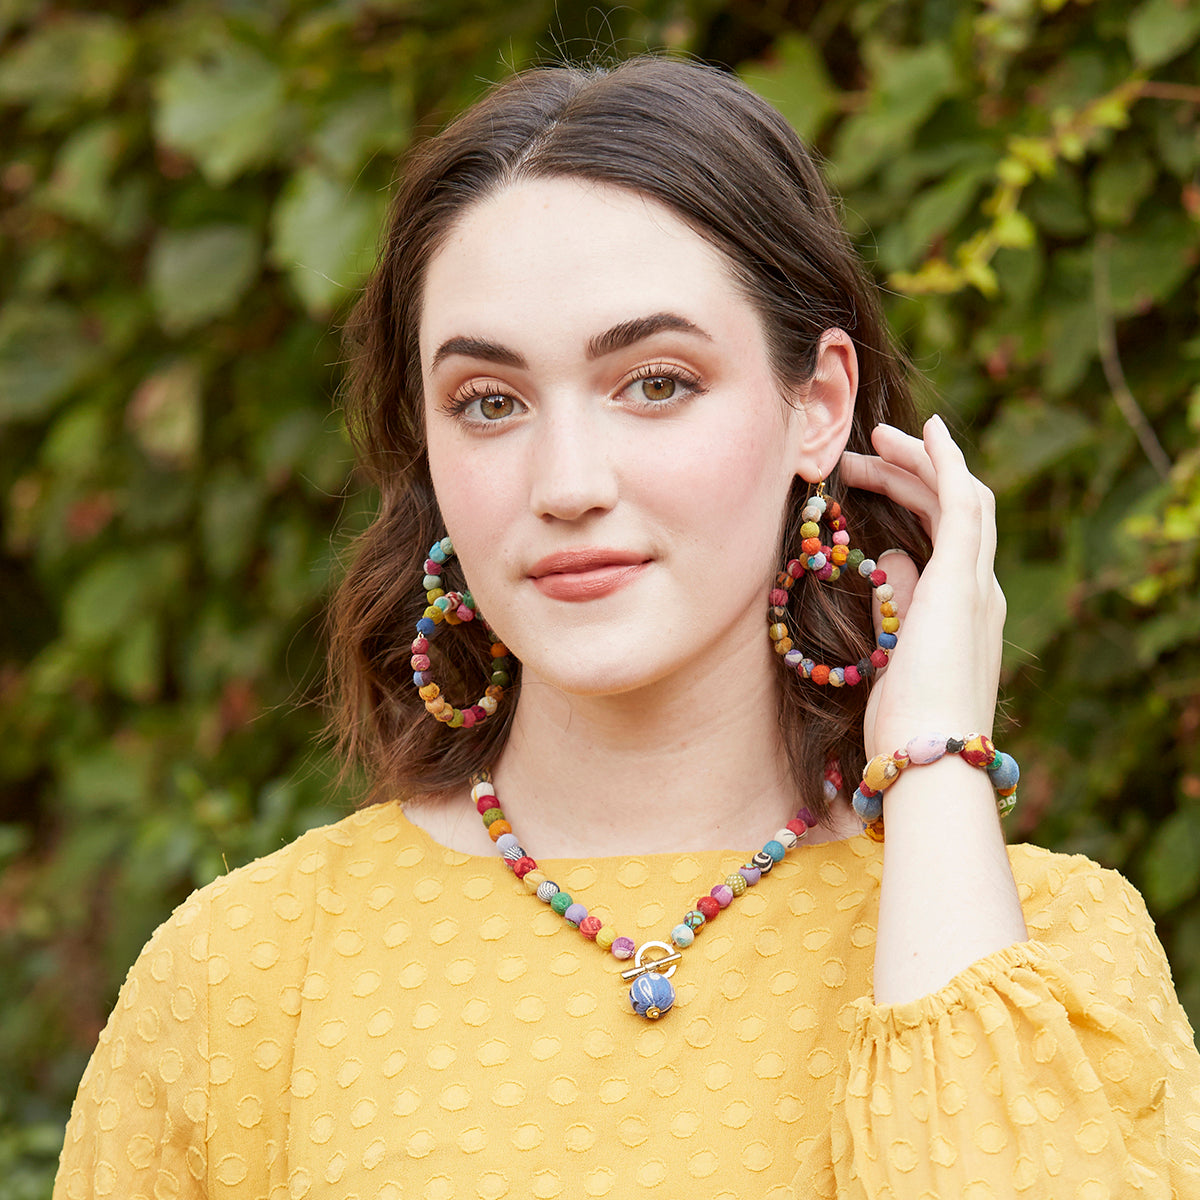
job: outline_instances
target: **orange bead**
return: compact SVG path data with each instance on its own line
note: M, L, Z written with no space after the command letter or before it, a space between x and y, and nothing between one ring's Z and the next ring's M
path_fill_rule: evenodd
M801 546L802 551L808 555L815 555L821 551L821 543L819 538L807 538L802 541Z
M508 655L508 649L503 643L497 642L491 645L490 652L492 658L504 657Z
M887 601L881 604L881 615L885 617L892 617L897 615L897 611L894 603Z
M418 694L423 700L428 701L436 699L440 694L440 687L435 683L430 683L419 688Z
M785 654L793 648L793 643L791 639L787 637L783 637L773 642L774 648L776 653L781 655Z
M488 832L489 836L493 842L497 841L503 834L512 832L511 825L505 820L497 820L488 827Z
M812 681L820 685L828 684L830 669L827 665L820 664L814 667L811 673L811 677Z

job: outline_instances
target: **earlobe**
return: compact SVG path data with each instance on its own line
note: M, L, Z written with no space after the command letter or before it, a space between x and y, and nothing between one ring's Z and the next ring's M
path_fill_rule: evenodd
M798 401L800 435L797 449L796 474L813 483L827 477L832 471L847 443L852 426L858 385L858 362L853 340L841 328L830 328L821 335L814 372Z

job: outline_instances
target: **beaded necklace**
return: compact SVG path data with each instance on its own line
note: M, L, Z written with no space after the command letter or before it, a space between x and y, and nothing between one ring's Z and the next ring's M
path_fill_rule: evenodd
M675 988L669 981L682 957L681 951L692 944L698 932L741 895L754 886L804 838L814 820L806 808L784 826L749 861L715 885L707 895L699 897L695 905L670 932L670 941L649 940L639 945L603 923L543 873L521 845L499 805L489 771L480 771L471 777L471 795L489 835L503 856L503 861L528 890L582 934L621 962L633 959L633 966L621 972L621 980L631 982L629 1001L634 1013L653 1021L667 1012L675 1002ZM826 765L826 796L831 798L841 788L842 778L835 762Z

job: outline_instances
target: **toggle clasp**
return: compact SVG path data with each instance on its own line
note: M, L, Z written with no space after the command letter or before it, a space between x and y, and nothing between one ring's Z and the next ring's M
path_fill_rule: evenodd
M673 947L661 941L647 941L640 946L634 960L635 966L622 972L621 978L627 982L646 974L654 973L669 979L674 973L678 962L682 960L682 955ZM650 948L660 949L666 953L659 957L643 961L643 957Z

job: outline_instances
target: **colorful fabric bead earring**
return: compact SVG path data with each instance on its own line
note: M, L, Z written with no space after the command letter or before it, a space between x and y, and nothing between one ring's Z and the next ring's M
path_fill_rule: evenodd
M826 496L823 479L807 500L801 514L801 556L788 562L784 571L779 573L769 596L769 634L775 651L801 678L836 687L856 685L887 664L891 650L895 647L900 624L894 603L894 593L885 573L859 549L851 548L847 524L840 505ZM794 647L786 625L786 608L790 592L796 580L809 573L821 582L835 582L845 574L855 570L870 581L881 607L882 625L875 651L855 664L833 667L817 662Z
M423 585L426 591L427 606L416 624L417 635L412 643L413 682L430 715L451 728L469 728L480 724L495 712L505 689L511 682L508 650L480 616L469 591L444 591L440 572L454 553L451 539L446 536L432 546L424 566ZM462 709L456 708L445 699L438 684L433 681L429 653L432 643L446 627L472 622L476 619L482 621L491 644L491 677L489 686L475 704Z

